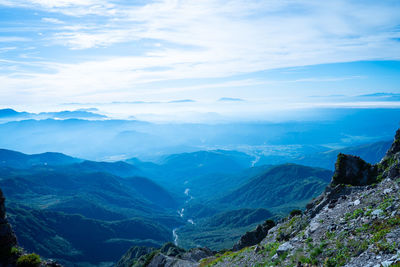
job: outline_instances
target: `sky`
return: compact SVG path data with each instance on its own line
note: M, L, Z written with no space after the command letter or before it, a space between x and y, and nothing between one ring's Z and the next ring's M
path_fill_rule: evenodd
M225 1L209 0L184 1L174 0L146 1L74 0L0 0L0 106L33 112L85 108L95 108L115 116L149 119L153 118L214 118L218 116L249 117L255 114L273 114L279 111L293 112L299 109L318 107L383 107L387 108L400 107L400 2L396 0L371 1L337 0L333 1L285 0L275 1L229 0Z

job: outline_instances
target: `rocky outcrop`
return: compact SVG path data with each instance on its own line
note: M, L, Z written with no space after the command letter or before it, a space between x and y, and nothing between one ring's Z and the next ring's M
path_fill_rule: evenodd
M146 254L142 254L146 249L139 249L139 247L134 247L129 250L121 259L116 266L128 266L139 267L144 266L155 267L166 266L164 267L177 266L198 266L201 259L213 256L216 253L207 248L193 248L187 251L184 249L177 246L172 243L165 243L161 248L157 250L153 249L150 253Z
M360 158L356 156L342 154L340 153L337 158L335 166L335 172L332 178L332 185L344 184L349 185L355 186L359 186L371 184L376 182L377 174L377 167L370 164L366 162Z
M257 226L255 230L247 232L243 235L237 243L233 246L233 251L237 251L245 247L251 246L257 244L267 236L268 232L271 228L275 226L275 223L271 220L267 220L262 224Z
M396 133L395 139L390 148L387 152L385 156L378 165L378 169L382 172L382 177L379 177L379 179L382 179L386 177L396 177L400 175L400 128Z
M136 263L141 256L148 254L155 250L155 248L139 246L134 246L129 249L121 258L117 263L115 266L118 267L130 267Z

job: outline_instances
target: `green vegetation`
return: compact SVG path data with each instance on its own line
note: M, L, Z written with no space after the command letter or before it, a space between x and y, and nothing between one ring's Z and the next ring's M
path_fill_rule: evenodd
M332 172L327 170L309 167L293 164L285 164L270 169L261 175L255 177L248 182L231 193L220 199L220 203L229 203L238 207L279 207L290 206L299 208L314 197L320 194L331 180Z
M17 267L36 267L40 265L41 261L40 257L36 254L32 253L33 254L27 254L20 257L18 259L16 263Z

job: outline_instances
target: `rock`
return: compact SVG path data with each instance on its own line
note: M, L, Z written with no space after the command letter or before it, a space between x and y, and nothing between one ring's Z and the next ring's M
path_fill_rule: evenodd
M291 250L293 249L293 245L292 245L288 242L286 242L284 243L278 247L277 251L276 251L278 255L278 256L290 251Z
M200 261L201 259L215 255L215 252L211 251L209 248L205 247L206 248L193 248L191 249L187 252L182 255L182 259L191 261L196 262Z
M312 233L316 231L320 226L320 223L316 222L317 221L312 221L309 226L309 232Z
M386 188L388 189L384 189L383 193L385 194L389 194L390 193L393 191L391 188Z
M377 171L376 167L366 162L357 156L349 155L344 154L340 153L337 158L335 165L335 171L332 180L331 185L337 185L342 184L355 186L366 185L376 182Z
M382 161L383 161L388 158L400 152L400 130L399 128L396 132L394 140L391 146L387 152L385 156Z
M167 256L169 256L173 257L184 253L185 251L185 250L181 248L170 242L168 242L161 247L160 252Z
M377 209L371 212L372 217L373 216L379 216L383 214L383 210L379 209Z
M147 266L150 267L173 267L171 266L178 267L193 267L198 266L198 263L196 262L191 261L187 260L179 259L175 257L168 256L161 253L155 255L151 261Z
M271 228L275 226L275 223L271 220L266 220L262 225L258 225L256 229L252 231L248 232L240 238L240 240L233 246L233 250L236 251L240 250L240 249L258 244L263 239L267 236L268 232Z
M125 253L117 263L115 266L116 267L131 267L135 261L136 261L142 256L152 252L154 249L154 248L138 246L133 246Z
M354 201L353 204L355 206L359 205L360 204L360 200L358 199Z

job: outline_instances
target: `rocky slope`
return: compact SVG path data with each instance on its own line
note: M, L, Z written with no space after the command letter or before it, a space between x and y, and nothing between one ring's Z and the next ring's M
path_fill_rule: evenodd
M167 249L156 250L131 261L138 266L361 266L379 267L384 266L400 266L400 128L396 134L394 142L382 160L378 164L372 165L367 163L360 158L349 155L339 154L335 167L335 171L330 184L321 195L310 202L304 212L295 211L289 216L276 224L270 221L264 223L251 232L246 233L235 246L232 250L222 251L218 253L199 248L191 251L185 251L172 245ZM202 252L193 257L193 251Z

